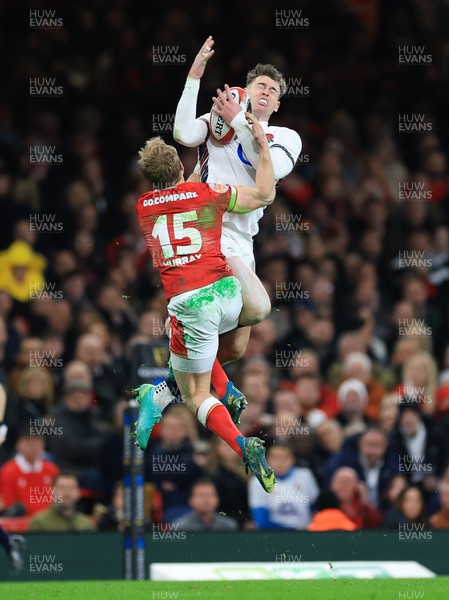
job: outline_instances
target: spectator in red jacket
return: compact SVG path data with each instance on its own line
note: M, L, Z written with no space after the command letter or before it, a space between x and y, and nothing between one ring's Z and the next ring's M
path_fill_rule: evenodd
M356 525L358 529L368 529L379 528L382 523L382 517L375 507L369 504L367 492L365 485L359 481L358 476L355 470L348 467L342 467L336 470L332 478L330 487L337 497L339 501L340 508Z
M59 471L58 467L53 463L43 458L44 446L44 438L36 435L31 435L29 429L21 431L16 446L17 453L14 458L6 462L0 470L0 490L7 515L14 516L32 515L47 508L52 502L52 483L55 476Z

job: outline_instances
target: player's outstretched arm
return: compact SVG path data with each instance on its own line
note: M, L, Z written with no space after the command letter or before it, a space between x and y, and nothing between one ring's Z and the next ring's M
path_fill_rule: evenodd
M175 116L173 136L176 142L189 147L194 147L204 142L207 136L208 130L208 125L204 120L196 118L197 99L200 85L200 80L204 73L207 63L215 52L212 48L214 44L213 36L209 36L196 56L190 69L184 89L178 104Z
M263 208L272 203L275 197L275 182L274 171L268 142L262 127L253 115L247 113L246 118L252 126L252 135L255 143L259 150L259 162L256 172L255 187L241 186L237 186L237 198L235 204L232 208L231 212L244 213L249 212L258 208Z

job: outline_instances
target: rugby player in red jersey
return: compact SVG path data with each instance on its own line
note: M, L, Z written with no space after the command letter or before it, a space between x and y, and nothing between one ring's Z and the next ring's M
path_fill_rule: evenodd
M222 223L225 212L244 214L271 204L275 197L274 172L267 139L261 126L252 115L247 115L260 156L254 187L195 182L185 182L183 175L184 169L175 148L166 144L161 138L151 138L140 152L139 166L142 173L152 186L152 190L139 197L136 208L141 229L155 266L160 272L162 283L167 297L171 331L170 344L170 357L175 379L183 399L201 423L228 443L243 459L244 464L249 467L268 493L274 488L274 472L266 462L264 442L257 437L244 438L233 422L230 414L221 401L210 395L211 371L217 354L220 334L233 330L238 326L243 305L241 283L233 274L221 250ZM144 450L155 423L161 420L163 410L170 401L164 394L157 395L156 388L144 383L136 392L139 409L139 418L136 425L137 444Z

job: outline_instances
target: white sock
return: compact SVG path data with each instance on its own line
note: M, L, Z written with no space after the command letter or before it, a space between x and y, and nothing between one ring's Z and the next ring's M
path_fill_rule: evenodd
M160 383L155 387L154 397L154 401L157 406L163 411L175 398L175 397L171 392L166 382L164 381Z
M203 402L200 406L197 411L197 417L200 422L207 428L207 418L209 413L214 406L223 406L221 402L217 399L211 396L203 401Z

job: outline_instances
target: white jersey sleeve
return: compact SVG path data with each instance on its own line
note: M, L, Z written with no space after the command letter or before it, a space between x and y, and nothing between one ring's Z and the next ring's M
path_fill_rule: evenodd
M196 119L196 114L197 100L200 83L200 81L194 78L188 77L180 99L178 103L175 115L173 136L176 142L188 147L195 147L204 142L208 134L208 124L201 119Z

